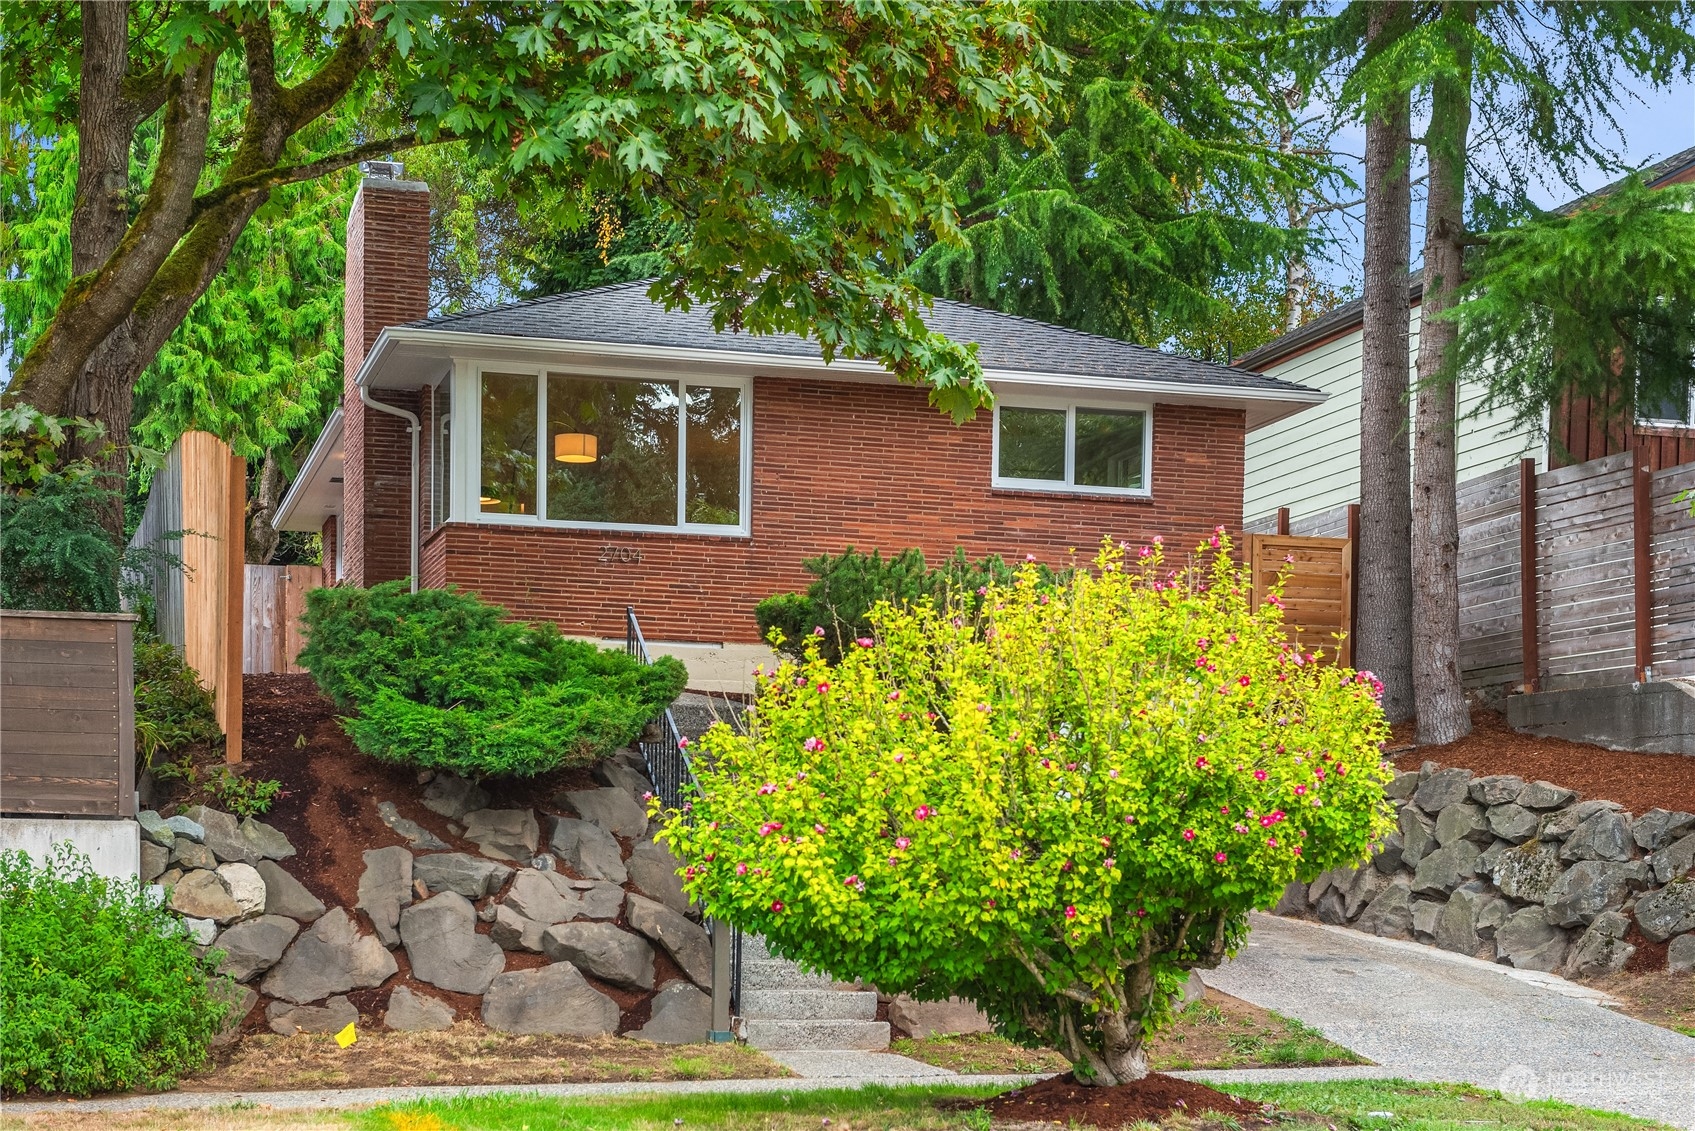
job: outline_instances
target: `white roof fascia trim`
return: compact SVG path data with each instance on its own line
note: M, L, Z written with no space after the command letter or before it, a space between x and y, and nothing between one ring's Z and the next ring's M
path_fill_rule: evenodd
M368 384L379 361L392 347L405 343L436 344L460 351L496 349L556 355L579 353L636 360L646 359L738 365L767 370L782 369L866 376L892 376L880 363L859 359L840 359L827 364L820 359L801 356L714 349L528 337L426 329L415 327L393 327L383 329L355 379L360 386ZM1324 402L1330 395L1318 390L1261 389L1176 381L1154 381L1100 376L984 368L987 381L1095 391L1109 391L1156 396L1161 393L1209 400L1279 402L1305 406Z
M307 486L321 467L329 458L341 436L343 412L339 406L331 414L285 495L279 504L272 521L273 526L280 529L292 518L292 514Z

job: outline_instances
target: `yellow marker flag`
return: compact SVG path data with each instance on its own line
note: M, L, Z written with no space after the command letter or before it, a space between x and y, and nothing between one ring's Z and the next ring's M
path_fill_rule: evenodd
M334 1039L341 1048L347 1048L357 1040L357 1035L354 1023L349 1023L345 1028L336 1034Z

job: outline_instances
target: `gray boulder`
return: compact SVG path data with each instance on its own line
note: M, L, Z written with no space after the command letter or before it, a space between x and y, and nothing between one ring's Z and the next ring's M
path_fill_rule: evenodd
M243 1022L259 1000L259 995L251 987L238 984L224 978L210 978L208 982L209 998L228 1005L228 1011L218 1033L211 1038L210 1047L223 1049L238 1040Z
M1554 810L1571 803L1576 797L1575 791L1561 787L1545 781L1535 781L1524 787L1515 800L1520 806L1541 811Z
M353 921L344 908L335 907L323 915L291 945L283 957L266 975L260 987L266 995L296 1003L308 1003L353 989L379 986L399 970L395 959L376 937L357 934Z
M505 954L491 937L476 933L477 913L468 900L455 892L443 892L423 902L406 907L400 914L399 935L405 946L414 978L450 991L471 994L483 994L505 965Z
M1510 902L1489 890L1485 891L1475 918L1475 925L1479 938L1485 940L1493 940L1498 930L1516 910Z
M1674 974L1695 973L1695 932L1680 935L1670 940L1667 949L1667 971Z
M1474 779L1469 786L1469 793L1472 799L1486 807L1493 807L1516 802L1527 783L1520 777L1513 775L1491 775Z
M1695 814L1655 808L1635 819L1632 825L1633 838L1639 847L1650 852L1657 851L1684 835L1695 831Z
M570 962L588 974L613 984L634 989L651 989L654 985L653 949L646 941L609 923L570 922L551 926L544 933L542 939L543 952L555 962Z
M1562 841L1576 832L1579 826L1601 813L1620 810L1621 806L1615 802L1604 800L1588 800L1558 811L1545 819L1539 832L1541 839Z
M1461 768L1450 768L1435 771L1423 780L1414 793L1411 800L1413 805L1433 816L1445 808L1467 798L1473 775L1472 771Z
M202 843L212 850L220 862L238 862L252 864L262 857L250 847L241 834L237 820L233 815L201 805L186 809L183 814L203 828Z
M598 826L608 833L633 839L639 838L646 832L648 821L645 808L629 791L611 786L593 790L566 791L559 798L582 818Z
M1348 921L1344 910L1345 898L1343 891L1339 887L1332 886L1313 905L1314 916L1321 922L1333 926L1346 926Z
M653 998L651 1018L645 1025L628 1035L636 1038L662 1044L687 1044L707 1042L711 1024L712 1003L709 996L687 982L679 980L665 984Z
M1418 771L1405 771L1396 773L1391 781L1385 788L1385 793L1388 798L1401 801L1407 800L1411 798L1420 784L1421 777Z
M255 867L265 884L266 898L264 910L267 915L279 915L310 922L325 914L325 904L315 896L301 883L274 861L262 860Z
M1601 913L1619 908L1624 902L1631 882L1642 883L1647 876L1643 864L1585 860L1577 863L1561 875L1549 889L1545 904L1550 922L1560 927L1577 927L1590 923Z
M440 771L423 789L422 802L425 807L456 822L468 813L486 808L489 800L488 794L475 784L450 772Z
M452 1027L455 1016L453 1008L439 999L415 992L404 984L392 990L383 1019L384 1025L391 1030L412 1032L448 1030Z
M891 1025L904 1031L914 1039L942 1036L993 1032L992 1022L972 1001L959 997L951 997L942 1001L920 1002L905 994L895 996L889 1003L888 1017ZM1182 1009L1196 998L1191 998L1193 977L1173 1004L1173 1009ZM684 983L667 983L666 990ZM1204 983L1200 989L1204 995Z
M169 866L170 851L159 844L149 841L143 841L140 846L140 863L139 878L143 884L151 884L160 877Z
M1637 900L1634 911L1639 928L1643 936L1653 942L1664 942L1676 935L1695 929L1695 880L1687 880L1671 884L1659 890L1644 895Z
M539 843L539 825L531 809L479 809L466 814L463 819L465 839L475 842L482 854L500 859L529 861L535 854Z
M1414 806L1409 805L1401 810L1398 820L1403 843L1401 863L1404 867L1415 869L1425 856L1437 847L1434 829L1434 821Z
M1387 875L1393 875L1402 867L1404 840L1401 833L1397 831L1386 836L1372 857L1373 865L1381 872Z
M595 920L616 918L624 906L625 891L614 883L597 881L567 881L568 887L574 891L577 897L574 918Z
M1482 847L1489 845L1495 837L1490 828L1485 809L1477 803L1468 800L1454 803L1442 809L1438 815L1435 827L1435 834L1438 845L1445 846L1457 840L1468 840Z
M177 921L187 930L188 936L195 945L202 948L210 947L219 934L216 920L186 917L180 917Z
M627 901L626 921L630 927L657 943L672 957L691 981L704 988L712 986L712 945L707 931L674 909L631 892Z
M348 1025L358 1022L358 1012L345 996L334 996L324 1006L294 1005L281 1001L273 1001L267 1008L267 1019L273 1032L285 1036L301 1033L338 1033Z
M364 870L359 881L356 907L369 917L383 945L392 949L401 942L397 927L402 909L413 902L413 857L407 849L396 846L363 851Z
M1566 971L1573 976L1591 977L1614 973L1622 970L1637 948L1623 941L1631 923L1628 917L1616 911L1608 911L1599 915L1579 939L1567 961Z
M1436 850L1421 860L1416 870L1412 886L1414 893L1424 895L1445 895L1474 876L1480 851L1477 845L1468 840L1457 840Z
M1353 867L1341 866L1324 871L1312 882L1307 891L1307 899L1315 904L1335 887L1344 885L1352 878L1354 871Z
M220 923L233 922L243 917L243 912L232 897L225 881L215 871L197 870L185 874L170 891L169 908L180 915L196 918L210 919Z
M1564 964L1570 945L1569 937L1563 930L1549 922L1544 907L1526 907L1513 914L1496 932L1495 943L1498 956L1517 968L1553 972Z
M574 872L587 879L622 884L628 880L628 872L618 845L612 836L598 826L581 819L560 817L555 819L551 839L552 848Z
M1695 833L1690 833L1677 840L1670 845L1654 852L1651 858L1655 882L1665 884L1691 871L1695 866Z
M1468 955L1475 954L1482 944L1477 931L1477 914L1483 899L1478 893L1461 889L1455 892L1438 914L1433 931L1435 945L1441 949Z
M416 822L402 816L392 801L380 801L377 806L378 815L387 827L408 841L413 848L432 851L449 849L450 845Z
M245 863L235 862L219 865L215 872L224 880L232 898L240 909L242 918L249 918L263 914L267 896L266 888L261 874L252 866Z
M204 827L184 814L178 814L166 820L165 825L175 837L184 837L197 841L203 841L206 834Z
M1561 873L1557 844L1532 840L1502 855L1497 862L1492 873L1493 884L1506 896L1514 901L1541 904Z
M1495 869L1501 858L1516 847L1512 842L1502 839L1497 839L1481 852L1476 867L1478 876L1492 876Z
M590 1037L614 1034L621 1014L616 1002L588 984L579 971L568 962L557 962L538 969L502 973L493 980L482 1000L481 1015L484 1024L495 1031L516 1034L540 1034Z
M1344 918L1349 921L1356 919L1376 896L1390 884L1390 878L1372 866L1360 866L1346 883L1337 887L1342 897L1342 910Z
M232 926L217 938L217 947L226 953L217 971L230 976L238 982L245 982L276 965L301 928L294 919L276 915L266 915Z
M1307 885L1297 880L1289 882L1285 887L1283 894L1272 910L1273 914L1284 916L1296 916L1308 911Z
M1581 860L1622 862L1631 860L1636 849L1631 836L1628 815L1617 810L1598 810L1581 822L1562 843L1561 858L1567 861Z
M1490 808L1487 812L1488 827L1492 834L1514 844L1523 843L1535 835L1540 819L1537 813L1518 804L1509 802Z
M627 867L630 881L645 895L679 912L685 913L689 910L690 902L684 893L680 875L682 865L665 845L652 841L644 841L633 848Z
M296 849L282 832L250 816L243 819L238 827L240 835L253 853L262 859L279 860L296 855Z
M1383 937L1410 938L1412 927L1411 892L1410 884L1404 879L1397 878L1381 891L1367 906L1355 925L1359 930Z
M574 892L560 884L558 874L526 868L518 871L502 903L524 917L548 925L569 920L575 917L579 902Z
M512 867L465 853L442 853L418 856L413 859L412 872L414 879L421 879L432 892L451 891L472 900L496 893L513 873Z
M176 835L167 821L157 811L143 810L138 813L136 818L142 836L145 841L168 850L175 846Z
M168 863L179 866L184 871L199 869L211 870L217 867L218 862L214 853L204 845L185 839L178 840L168 856Z
M593 773L595 778L605 786L623 789L631 794L638 802L653 789L652 783L644 772L616 759L608 759L596 764Z
M519 950L540 953L542 934L550 924L527 918L507 904L495 905L489 937L504 950Z
M1431 900L1414 900L1410 902L1412 930L1414 937L1422 941L1428 941L1433 938L1438 919L1446 904Z

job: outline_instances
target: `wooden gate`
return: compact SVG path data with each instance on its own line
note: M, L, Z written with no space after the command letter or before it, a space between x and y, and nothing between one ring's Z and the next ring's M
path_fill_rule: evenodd
M1353 543L1347 539L1291 536L1278 534L1247 535L1246 565L1252 584L1253 606L1257 608L1286 569L1281 599L1292 639L1297 639L1308 649L1323 647L1327 655L1343 665L1350 665L1353 603Z
M248 674L294 673L305 671L294 662L305 643L300 628L300 616L304 609L306 592L322 585L322 569L315 565L273 566L248 564L246 568L246 600L243 625L243 673Z

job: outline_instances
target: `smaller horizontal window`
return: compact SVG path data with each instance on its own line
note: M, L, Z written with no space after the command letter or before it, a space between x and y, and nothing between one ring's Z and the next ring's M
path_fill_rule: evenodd
M996 409L993 482L996 486L1096 493L1148 495L1151 470L1151 414L1148 410L1077 405L1000 404Z

